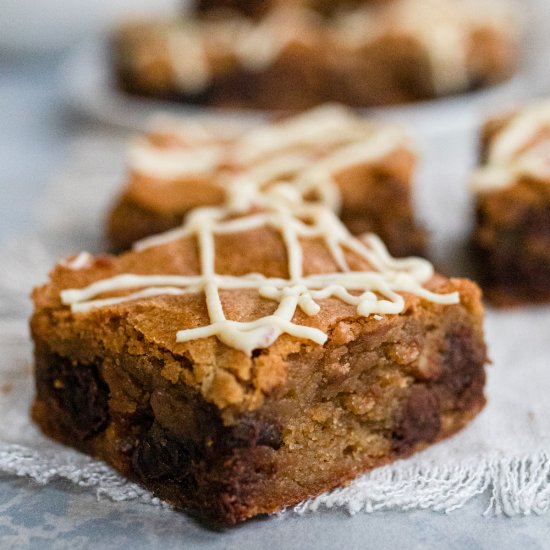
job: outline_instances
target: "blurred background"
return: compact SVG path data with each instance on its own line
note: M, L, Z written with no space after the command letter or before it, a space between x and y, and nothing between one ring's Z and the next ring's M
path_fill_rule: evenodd
M84 116L86 110L75 104L75 95L86 96L86 108L98 112L96 90L88 85L87 76L97 69L80 62L77 53L86 44L105 44L105 39L116 24L130 16L157 17L180 12L187 4L181 0L97 0L93 2L75 0L1 0L0 9L0 185L4 200L0 201L0 237L7 237L32 226L34 217L43 189L66 158L68 144L74 136L105 123L116 116L105 109L102 117ZM526 54L523 61L521 86L506 87L514 101L549 90L547 60L550 49L544 46L548 41L547 22L550 11L549 0L529 0L519 4L527 29L523 44ZM425 119L458 122L473 114L464 110L464 104L469 102L467 97L462 101L437 102L436 110L408 109L406 116L422 124ZM382 116L401 116L402 111L387 109ZM483 105L495 103L491 96ZM122 108L115 115L126 115ZM108 132L119 132L111 127Z
M8 237L32 224L38 196L63 158L68 140L73 132L78 132L85 121L73 119L65 107L67 90L62 66L81 43L102 37L117 23L129 15L143 16L172 14L182 6L180 0L70 0L2 0L0 7L0 188L5 197L0 206L0 237Z
M110 28L130 14L137 17L158 16L174 13L185 3L180 0L95 0L91 2L80 0L67 1L63 0L3 0L0 9L0 48L4 54L18 57L54 54L59 53Z

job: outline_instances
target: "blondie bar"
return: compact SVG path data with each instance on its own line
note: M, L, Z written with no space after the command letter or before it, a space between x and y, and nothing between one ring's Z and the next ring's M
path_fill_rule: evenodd
M546 101L528 106L514 113L488 121L483 132L482 143L482 161L472 180L476 204L476 225L473 237L474 249L480 271L481 282L485 288L488 299L496 305L509 306L550 301L550 102Z
M326 17L302 3L283 3L269 10L258 20L232 12L216 12L168 21L129 23L118 29L113 43L114 69L119 85L128 93L216 106L285 110L301 110L329 101L337 101L354 106L386 105L433 98L467 91L504 80L513 73L518 61L520 25L506 0L392 0L341 11Z
M319 205L300 205L292 209L273 207L238 216L224 208L195 209L183 227L139 243L133 251L117 257L81 255L56 265L47 284L34 291L35 310L31 323L35 349L36 397L32 415L43 431L54 439L105 460L124 475L140 483L171 504L218 524L233 524L259 514L271 513L351 481L358 474L408 455L450 435L466 425L483 408L486 353L482 325L483 311L478 288L471 281L442 278L425 259L391 259L379 239L371 234L360 240L353 238L330 209Z

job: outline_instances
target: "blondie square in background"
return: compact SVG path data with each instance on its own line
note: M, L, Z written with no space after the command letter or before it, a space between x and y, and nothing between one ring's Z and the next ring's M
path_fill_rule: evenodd
M515 72L520 58L521 19L507 0L394 0L383 2L337 2L339 9L325 17L317 11L320 2L271 2L268 9L256 10L259 3L226 2L260 19L248 17L238 11L212 10L171 20L129 22L118 29L113 40L113 72L120 88L131 94L215 106L289 111L306 109L325 102L335 101L358 107L395 104L441 97L469 91L506 80Z
M135 240L179 226L190 209L200 206L214 206L231 202L235 208L246 209L252 206L246 197L254 196L259 189L268 194L275 182L277 193L284 192L288 199L320 201L336 211L350 230L357 234L369 231L379 235L395 256L422 255L425 251L425 234L415 221L413 211L413 177L417 158L407 134L400 128L363 119L341 106L327 105L297 116L242 131L221 122L211 123L189 119L158 119L148 134L135 142L129 153L130 174L128 181L109 217L107 233L112 247L119 250L129 248ZM282 192L281 180L287 184Z
M485 126L482 138L482 162L472 181L476 204L476 226L473 237L473 243L482 282L487 298L496 305L507 306L550 301L550 102L546 101L528 106L521 110L489 121Z

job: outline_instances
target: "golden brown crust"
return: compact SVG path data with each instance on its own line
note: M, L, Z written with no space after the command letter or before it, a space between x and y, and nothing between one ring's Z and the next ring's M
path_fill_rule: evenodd
M144 301L129 302L81 314L73 314L60 303L60 290L70 288L82 288L95 281L123 273L189 275L199 274L199 263L195 241L191 239L183 239L139 252L129 252L117 258L101 257L87 268L76 270L59 264L50 275L50 283L36 290L33 295L37 311L34 322L44 321L50 333L45 339L50 342L59 341L62 346L73 332L85 331L90 324L106 329L98 328L99 340L108 336L109 328L107 321L110 317L124 318L134 332L149 335L159 347L159 352L166 351L180 357L187 357L196 365L214 365L221 350L227 347L214 338L177 344L174 337L178 330L208 325L204 296L192 295L174 297L162 296ZM220 236L216 238L216 273L238 275L261 273L269 277L288 277L286 249L280 235L274 229L264 228L243 233ZM337 323L345 319L352 320L357 328L379 323L371 318L356 318L355 308L336 299L328 299L319 315L310 317L299 311L295 316L296 322L331 333ZM274 310L273 302L259 297L255 291L240 290L223 292L223 306L229 319L244 321L254 319ZM337 271L337 266L324 245L317 241L303 240L304 275ZM254 379L250 388L248 377L253 362L243 354L234 350L226 350L226 354L231 357L231 369L244 372L241 401L253 403L258 397L258 388ZM474 285L466 280L446 280L436 276L427 287L441 293L460 291L463 303L469 303L469 296L476 293ZM307 344L289 336L282 336L269 350L270 356L283 356ZM442 312L449 307L429 303L407 294L408 309ZM346 258L352 270L368 269L369 265L356 256L348 253ZM204 380L212 374L208 372L195 372L190 383L205 392ZM52 318L56 321L50 325Z
M262 379L266 377L259 371L251 378L255 362L238 351L228 349L215 338L176 344L174 336L178 330L206 325L208 321L204 298L197 295L174 297L161 296L143 302L130 302L81 314L73 314L60 303L60 290L70 288L82 288L94 281L125 273L150 274L196 275L199 271L196 243L191 239L173 242L141 252L129 252L117 258L101 257L86 269L74 270L59 264L50 275L50 283L36 290L33 295L37 311L33 323L43 324L48 333L45 339L51 342L71 341L71 334L86 331L89 325L98 326L98 342L89 344L89 353L100 353L101 339L109 337L109 318L125 319L133 334L145 334L157 344L160 358L166 352L191 360L195 370L190 374L183 372L187 383L209 395L216 390L215 372L211 367L222 349L227 357L230 370L231 386L236 388L229 402L252 407L262 398ZM216 273L241 275L257 271L271 277L288 277L286 251L280 235L272 229L265 229L216 237L217 254ZM320 314L310 317L300 312L296 314L296 322L331 333L338 323L345 319L352 320L358 328L378 324L371 318L356 318L355 308L336 299L329 299ZM223 293L223 304L228 318L241 321L249 321L274 310L273 302L259 297L255 291L235 291ZM337 267L325 247L319 241L302 241L304 252L304 275L335 271ZM445 280L435 277L428 287L442 293L460 290L465 301L475 291L471 282L460 280ZM289 336L282 336L270 349L270 355L281 356L309 345ZM407 296L408 307L419 310L442 311L446 307L427 303L412 296ZM369 266L354 255L347 255L351 269L365 269ZM221 395L218 400L221 407L227 399ZM210 380L211 385L205 385L205 380Z

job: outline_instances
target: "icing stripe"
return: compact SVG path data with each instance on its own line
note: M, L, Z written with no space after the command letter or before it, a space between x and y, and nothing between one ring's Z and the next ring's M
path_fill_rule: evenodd
M274 182L285 182L297 188L292 197L279 195L279 201L313 197L336 211L340 211L342 199L335 177L350 167L380 161L399 149L412 150L408 136L398 128L377 125L355 116L352 111L337 105L326 105L279 123L269 124L247 131L231 140L224 140L223 132L218 143L206 138L210 130L205 128L203 133L193 125L185 141L185 123L182 123L181 146L167 147L146 139L136 140L130 152L129 162L132 171L158 180L161 187L163 181L181 181L184 186L187 179L202 177L217 182L225 189L228 203L233 204L236 210L245 211L260 204L267 188ZM191 141L194 134L198 136L196 142ZM164 120L163 129L169 127Z
M550 182L550 101L544 101L524 108L511 117L492 139L489 145L486 163L479 168L474 174L471 181L471 188L475 193L504 189L511 186L524 176L531 177L541 181Z
M429 262L420 258L395 259L390 256L382 242L374 235L365 236L366 244L353 237L330 209L320 206L301 205L294 210L282 208L229 220L225 219L232 212L223 208L199 209L193 212L185 226L177 232L171 232L139 246L140 250L185 237L194 237L198 240L201 274L193 277L169 275L139 275L125 274L98 281L85 288L64 290L61 294L62 303L70 306L75 313L163 295L176 295L204 293L210 322L207 326L181 330L176 333L176 341L181 342L214 336L227 345L249 354L255 349L268 347L284 333L322 345L328 336L320 330L292 322L298 308L309 316L318 314L321 308L319 301L334 298L356 307L357 315L364 316L379 314L398 314L403 311L405 303L402 293L410 293L435 303L444 304L459 303L458 293L444 294L433 293L422 286L433 276L433 268ZM289 279L269 278L259 274L240 277L215 274L215 235L248 231L264 226L273 228L281 234L287 250ZM219 290L249 290L256 289L260 296L279 303L274 313L251 322L239 322L226 319ZM323 239L335 262L342 271L325 274L303 275L303 252L300 239ZM346 248L373 266L371 271L350 271L345 261L344 252ZM118 297L100 298L103 293L141 289L136 292Z

